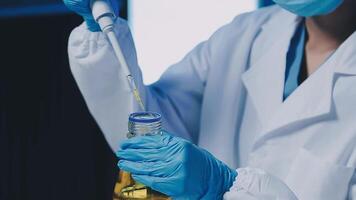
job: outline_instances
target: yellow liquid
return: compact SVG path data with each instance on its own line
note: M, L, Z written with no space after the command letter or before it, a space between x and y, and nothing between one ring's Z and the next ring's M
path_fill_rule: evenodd
M132 178L130 174L130 173L120 170L118 179L117 180L114 191L113 200L170 200L170 198L145 186L142 184L135 182Z

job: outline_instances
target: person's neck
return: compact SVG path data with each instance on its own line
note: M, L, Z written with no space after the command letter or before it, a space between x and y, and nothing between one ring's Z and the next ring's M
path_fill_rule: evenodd
M329 52L334 50L338 48L356 29L356 11L355 13L356 5L355 0L345 0L343 4L336 10L332 13L327 15L312 17L306 19L306 26L308 34L307 48L316 50L320 52Z

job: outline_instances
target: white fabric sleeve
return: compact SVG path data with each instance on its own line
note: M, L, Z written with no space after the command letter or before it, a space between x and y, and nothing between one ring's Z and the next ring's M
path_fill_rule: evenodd
M127 86L125 77L120 75L121 69L112 49L105 35L101 32L90 32L84 22L82 25L74 29L70 36L68 44L68 51L70 66L73 75L88 107L92 115L98 124L111 148L115 151L118 149L120 140L126 139L128 115L132 112L136 111L138 107L134 100L129 88ZM135 66L135 51L132 44L129 31L126 24L123 20L117 20L116 27L116 31L120 42L125 51L123 52L129 66ZM136 74L137 81L141 81L139 71L133 67L131 72Z
M260 169L250 168L240 168L236 170L238 174L235 181L229 191L224 195L224 199L227 200L249 199L262 200L297 200L297 197L295 195L288 187L285 183L276 177Z
M138 110L138 106L133 97L129 89L125 87L125 77L121 76L121 69L110 44L105 35L101 32L90 32L84 23L73 30L69 38L68 51L71 70L74 77L87 105L89 110L101 129L114 152L118 149L120 140L126 139L128 114ZM158 82L150 86L144 86L142 80L141 72L138 66L136 52L132 37L126 21L118 19L115 26L115 31L132 75L134 76L147 110L159 112L163 115L163 123L164 129L176 135L192 141L197 140L199 130L200 111L205 81L208 65L207 44L203 43L199 45L180 62L169 68L160 79Z

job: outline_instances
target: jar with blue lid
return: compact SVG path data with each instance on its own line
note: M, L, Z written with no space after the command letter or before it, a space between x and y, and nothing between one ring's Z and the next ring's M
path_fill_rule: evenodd
M130 138L138 136L148 136L152 135L161 134L162 128L162 118L160 114L159 113L151 112L136 112L138 113L133 113L129 116L128 129L128 138Z
M166 200L170 199L170 198L158 192L153 190L146 186L133 180L130 173L120 170L119 178L115 186L114 200L130 200L134 199L141 200ZM162 134L162 117L159 113L153 112L138 112L130 114L128 122L128 130L127 137L131 138L139 136L143 136L148 137L153 135Z

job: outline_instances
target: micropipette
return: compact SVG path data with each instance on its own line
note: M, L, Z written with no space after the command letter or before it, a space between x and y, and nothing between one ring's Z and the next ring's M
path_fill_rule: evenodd
M115 54L123 71L123 75L127 78L128 84L133 93L135 99L143 111L145 110L144 104L138 91L134 78L131 74L128 65L124 56L118 40L117 39L114 30L114 21L116 17L109 2L106 0L92 0L91 2L92 14L94 18L97 22L101 28L102 32L106 34L113 48Z

